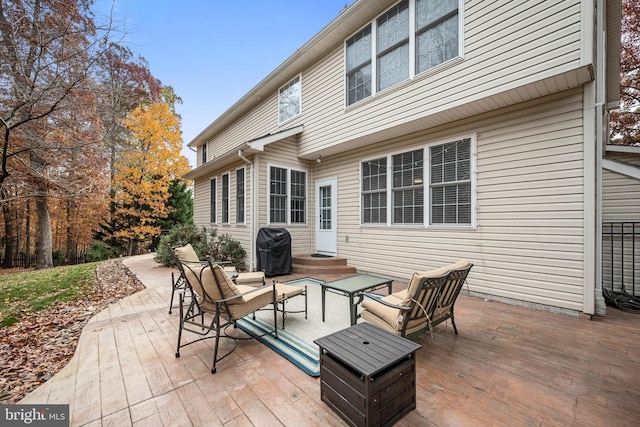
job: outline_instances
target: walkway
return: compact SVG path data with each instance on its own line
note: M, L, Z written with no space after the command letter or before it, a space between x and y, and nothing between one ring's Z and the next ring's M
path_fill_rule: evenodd
M417 409L398 422L399 426L502 426L537 425L621 426L640 425L640 316L610 309L607 317L590 321L462 296L456 307L459 336L454 335L450 324L436 327L432 338L427 335L418 341L424 346L417 354ZM212 352L209 344L203 342L183 349L181 358L174 358L177 337L178 311L168 314L172 269L158 266L150 254L126 259L125 263L148 288L113 305L90 320L84 329L75 355L66 367L20 402L36 404L70 403L73 426L307 426L340 426L345 424L320 400L319 380L308 376L259 342L242 342L231 356L221 362L215 375L210 374Z

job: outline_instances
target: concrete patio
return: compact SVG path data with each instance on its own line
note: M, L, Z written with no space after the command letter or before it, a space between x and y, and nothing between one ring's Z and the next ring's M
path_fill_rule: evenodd
M456 304L456 321L460 334L456 336L450 324L442 324L417 341L424 346L417 353L417 408L396 424L402 426L536 426L544 425L611 426L640 425L640 316L609 308L607 316L587 320L462 296ZM320 399L319 379L308 376L255 339L239 343L237 350L219 364L215 376L210 373L212 349L207 341L183 348L181 358L175 358L179 310L168 313L172 269L159 266L149 254L126 259L125 264L148 288L111 306L92 319L84 329L74 356L66 367L20 402L34 404L70 403L72 426L340 426L345 424Z

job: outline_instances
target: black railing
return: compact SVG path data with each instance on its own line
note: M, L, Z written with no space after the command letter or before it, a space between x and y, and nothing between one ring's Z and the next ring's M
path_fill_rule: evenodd
M603 256L602 271L602 277L603 289L609 290L613 292L625 292L634 296L640 295L640 222L603 222L602 237L602 252Z

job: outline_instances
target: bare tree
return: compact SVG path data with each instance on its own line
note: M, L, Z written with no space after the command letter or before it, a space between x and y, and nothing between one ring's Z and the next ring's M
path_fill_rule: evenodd
M3 207L6 234L12 233L8 212L9 193L5 190L5 183L18 168L28 175L36 207L37 227L36 251L39 268L53 267L51 226L48 205L51 189L56 185L53 178L61 167L61 150L68 152L78 147L61 142L59 121L71 112L86 109L90 102L80 103L93 90L92 73L97 61L107 49L110 28L97 28L90 10L91 0L0 0L0 116L6 129L0 157L0 201ZM10 259L7 255L13 253L9 237L5 243L5 267L10 265Z

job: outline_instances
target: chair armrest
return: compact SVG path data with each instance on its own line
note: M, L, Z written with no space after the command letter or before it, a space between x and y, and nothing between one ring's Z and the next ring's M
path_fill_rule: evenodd
M275 283L271 284L266 284L260 287L257 287L249 291L242 293L223 299L215 301L217 303L229 302L235 300L233 299L241 298L246 295L256 292L261 291L268 287L271 287L273 292L275 293Z
M367 297L374 300L379 303L388 307L389 307L401 310L411 310L411 306L404 306L393 304L383 300L384 295L368 292L361 292L356 294L359 298L355 305L359 305L363 301L364 297Z

